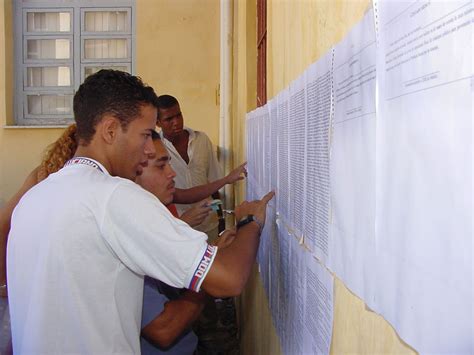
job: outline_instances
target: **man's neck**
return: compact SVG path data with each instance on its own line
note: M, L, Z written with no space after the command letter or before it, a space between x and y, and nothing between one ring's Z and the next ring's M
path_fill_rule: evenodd
M91 142L90 144L86 146L80 145L78 147L75 154L74 153L74 157L84 157L92 159L98 162L103 165L106 170L110 173L111 173L111 169L112 167L109 161L104 154L102 154L92 147L93 142L92 144Z
M165 136L173 145L181 157L188 165L189 161L188 148L189 140L189 133L187 130L183 130L183 132L176 136L171 139Z
M164 134L164 137L169 141L175 146L181 145L184 144L188 145L189 133L187 130L183 129L183 131L179 134L171 137Z

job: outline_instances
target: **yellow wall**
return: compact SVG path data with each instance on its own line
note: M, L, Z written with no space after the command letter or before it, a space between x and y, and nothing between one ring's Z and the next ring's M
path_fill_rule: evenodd
M137 74L154 87L158 94L170 94L178 98L184 116L185 124L195 129L202 130L206 132L215 145L219 142L219 106L216 100L216 90L218 90L220 73L219 32L219 0L137 0Z
M232 115L233 119L232 124L233 159L236 164L245 161L245 114L249 111L255 109L256 97L256 63L257 59L256 44L256 1L235 1L233 10L234 36L232 49L233 53L233 89L232 106L233 110ZM236 203L241 202L244 195L244 184L239 183L234 186L234 190L236 198Z
M329 49L334 44L340 41L345 35L362 17L370 2L369 0L272 0L268 0L267 17L268 42L267 51L267 90L268 98L272 98ZM334 290L335 311L331 354L411 354L415 352L401 341L393 329L383 318L368 310L362 300L352 294L336 276ZM240 318L242 323L242 348L244 354L276 354L281 353L279 342L272 324L267 301L258 273L255 269L241 300ZM234 54L235 66L242 68L249 68L255 42L249 39L244 27L255 33L255 26L248 18L255 15L253 1L238 1L234 18L234 41L238 43L238 54ZM236 72L237 94L234 93L234 127L239 127L238 134L242 134L245 117L244 112L255 108L255 77L249 78L248 73L240 69ZM234 141L241 141L244 137L237 135ZM241 149L236 149L235 155L241 154ZM246 40L247 46L243 50L244 44Z
M206 131L214 144L218 144L219 122L219 107L216 101L216 92L219 82L219 2L215 0L136 0L137 19L136 34L136 72L145 82L154 87L158 94L168 93L177 97L180 101L186 124L193 128ZM13 123L12 106L13 79L12 22L12 0L0 0L0 206L17 190L28 173L39 164L43 150L61 134L62 129L46 128L2 128L8 123Z

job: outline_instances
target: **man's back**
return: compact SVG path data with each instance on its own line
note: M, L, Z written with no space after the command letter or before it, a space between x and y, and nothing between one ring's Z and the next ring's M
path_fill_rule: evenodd
M118 336L122 331L112 329L120 326L120 318L130 318L125 324L132 329L138 329L139 319L133 319L133 308L140 309L141 305L131 302L133 298L126 294L115 293L122 282L132 286L128 292L139 294L143 283L142 278L132 273L121 264L100 234L99 227L104 216L104 205L115 185L90 168L83 174L70 174L75 167L71 167L54 174L29 192L20 203L14 214L8 251L9 255L8 266L11 297L12 331L14 335L14 350L19 353L38 352L55 353L78 352L90 353L99 351L111 352L110 344L115 344L117 352L127 352L138 346L137 337L128 339L110 339L116 331ZM115 298L123 307L116 309L114 304L106 301ZM21 220L21 224L14 223L17 218ZM42 206L34 202L42 201Z
M169 261L174 255L160 257L158 247L162 240L157 243L152 240L154 228L149 225L151 232L148 236L137 235L140 228L134 225L147 224L139 219L148 213L141 210L139 201L149 199L147 209L168 213L163 205L153 196L128 180L113 177L92 167L79 165L66 167L39 184L26 194L14 212L10 240L8 247L8 273L10 293L10 308L12 320L13 345L15 353L138 353L143 284L143 275L147 273L180 287L187 286L189 269L200 261L185 262L182 268L175 262ZM196 243L205 248L205 237L196 235ZM178 277L170 277L172 269ZM161 219L159 212L154 218Z

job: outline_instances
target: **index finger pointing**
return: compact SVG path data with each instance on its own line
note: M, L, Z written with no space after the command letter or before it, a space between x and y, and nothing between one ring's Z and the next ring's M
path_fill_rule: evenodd
M260 200L266 204L274 197L275 193L274 191L271 191L265 195L265 196Z

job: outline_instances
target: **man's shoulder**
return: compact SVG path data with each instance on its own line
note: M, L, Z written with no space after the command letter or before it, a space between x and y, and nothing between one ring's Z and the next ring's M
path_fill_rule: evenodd
M212 144L209 137L208 137L206 133L202 131L194 130L188 128L188 131L190 135L190 139L191 138L197 142L198 142L209 144L213 145Z
M100 172L88 169L81 169L84 171L67 171L67 169L63 169L56 173L51 175L43 181L47 185L51 185L45 188L60 189L61 187L68 188L72 188L75 192L76 197L80 198L82 194L83 196L94 195L105 201L115 192L124 190L134 192L142 190L142 188L134 182L128 179L109 175L108 173Z
M115 194L131 194L140 196L144 196L149 197L147 196L151 194L148 191L144 190L141 186L134 182L130 180L118 177L112 177L114 186L113 190Z
M100 173L94 174L89 175L89 180L85 180L84 182L89 185L94 189L98 190L98 192L102 191L107 193L108 192L115 191L118 187L123 186L129 186L130 188L134 188L139 185L134 182L128 179L122 178L123 177L114 176L104 173Z
M120 178L116 178L104 173L91 171L78 171L78 169L62 169L57 172L52 174L34 186L22 197L21 202L18 204L20 208L44 208L46 200L50 210L56 213L64 211L68 208L81 208L83 207L92 211L104 207L118 186L132 183Z
M117 178L117 182L111 194L111 203L123 206L134 206L134 208L130 209L130 213L144 214L144 211L149 212L149 210L162 211L168 211L158 198L150 192L146 190L136 183L127 179Z

